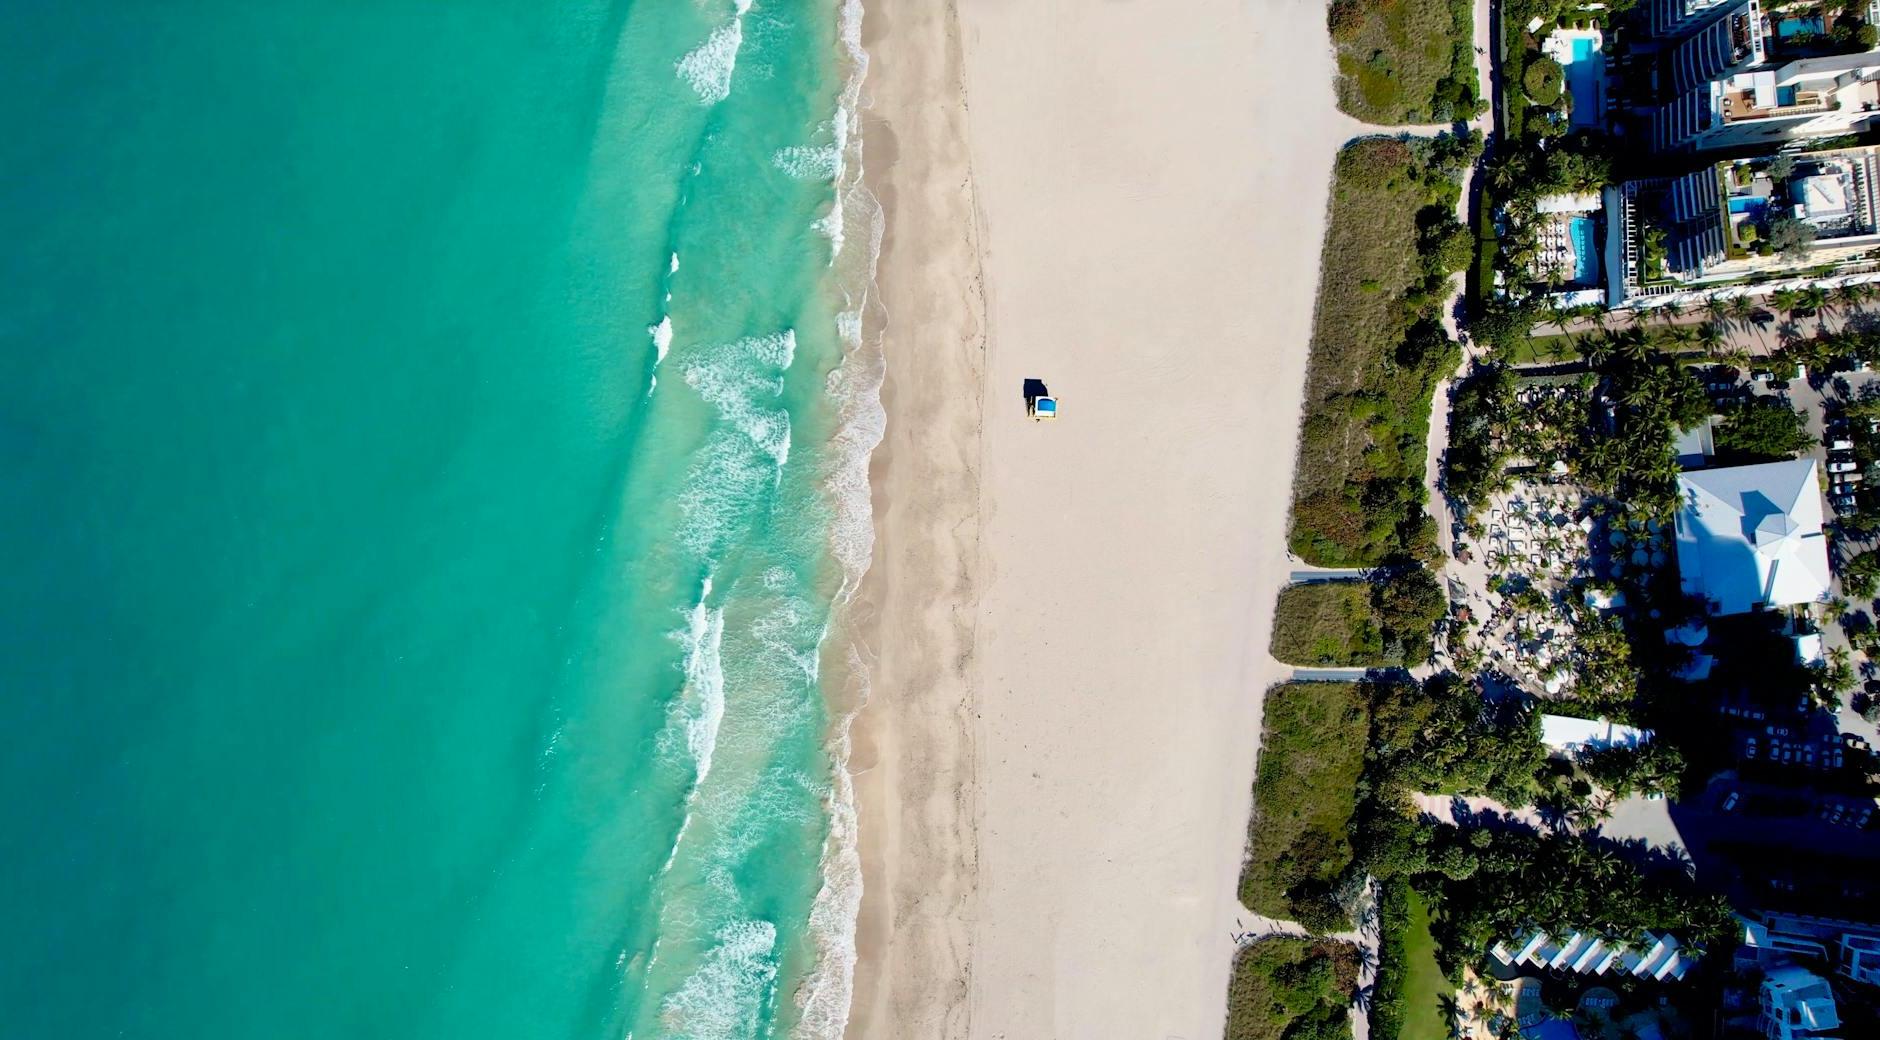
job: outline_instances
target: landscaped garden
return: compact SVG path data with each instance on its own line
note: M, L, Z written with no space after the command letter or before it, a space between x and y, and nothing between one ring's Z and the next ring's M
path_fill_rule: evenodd
M1398 1034L1399 1040L1446 1040L1451 1035L1443 1002L1454 993L1454 987L1443 973L1437 961L1435 941L1431 931L1431 915L1426 899L1413 889L1407 889L1407 917L1403 947L1405 967L1402 1006L1402 1027Z
M1380 943L1378 971L1371 1004L1370 1021L1372 1034L1383 1040L1447 1040L1451 1035L1444 1003L1455 991L1437 962L1435 941L1431 931L1431 915L1427 899L1406 883L1388 886L1380 908Z

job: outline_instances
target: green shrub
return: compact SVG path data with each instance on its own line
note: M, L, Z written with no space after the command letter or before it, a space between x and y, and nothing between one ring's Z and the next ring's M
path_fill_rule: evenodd
M1281 590L1276 608L1271 653L1279 661L1298 666L1374 667L1396 662L1385 658L1382 628L1372 610L1371 592L1365 583L1354 580L1291 585Z
M1436 313L1448 289L1447 279L1430 275L1449 262L1429 255L1448 248L1467 251L1466 231L1451 246L1452 212L1459 190L1449 170L1473 145L1464 139L1440 144L1368 137L1346 146L1337 162L1308 374L1289 540L1292 551L1310 562L1327 566L1369 566L1394 553L1420 551L1402 537L1422 514L1425 456L1431 394L1438 380L1459 361L1459 349L1444 333Z
M1731 407L1715 430L1715 441L1718 454L1733 463L1751 463L1787 460L1812 447L1813 439L1807 430L1803 413L1773 399L1759 399Z
M1432 649L1432 635L1435 626L1447 612L1447 600L1433 573L1425 566L1404 562L1387 568L1375 575L1371 584L1372 612L1387 636L1386 653L1394 647L1403 661L1417 665L1428 660Z
M1871 600L1880 589L1880 552L1868 551L1855 556L1842 566L1842 577L1843 591L1850 597L1857 600Z
M1359 962L1358 951L1347 943L1273 936L1238 950L1229 986L1226 1040L1350 1040L1348 1008L1355 994Z
M1328 9L1328 25L1338 52L1339 78L1335 87L1341 109L1365 122L1380 124L1461 121L1474 114L1479 104L1470 43L1472 10L1468 0L1335 0Z
M1544 56L1538 56L1529 60L1523 73L1522 83L1527 97L1532 103L1543 106L1552 106L1561 98L1564 84L1564 70L1559 62Z
M1242 904L1264 916L1296 920L1315 932L1336 932L1352 925L1345 901L1354 857L1350 831L1369 730L1368 683L1311 682L1281 684L1265 694L1263 735L1256 777L1247 862L1239 885Z

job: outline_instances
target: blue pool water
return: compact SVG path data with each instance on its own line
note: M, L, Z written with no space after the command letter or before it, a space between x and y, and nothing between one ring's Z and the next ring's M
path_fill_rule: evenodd
M1805 17L1786 17L1777 22L1776 31L1778 38L1786 38L1801 33L1821 34L1825 29L1824 20L1819 16L1807 16Z
M1740 196L1729 198L1729 213L1734 214L1750 214L1754 217L1759 218L1762 212L1766 209L1767 203L1764 199L1751 196Z
M1573 98L1570 123L1575 128L1599 125L1602 107L1600 99L1604 68L1593 39L1589 37L1576 37L1571 42L1571 59L1564 67L1566 81Z
M1596 285L1599 269L1594 220L1590 217L1579 216L1569 219L1569 232L1575 251L1575 262L1574 283L1582 285Z

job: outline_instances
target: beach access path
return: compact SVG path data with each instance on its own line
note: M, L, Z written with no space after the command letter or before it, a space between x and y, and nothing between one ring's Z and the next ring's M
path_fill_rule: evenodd
M1478 352L1475 346L1461 336L1459 313L1465 300L1467 270L1452 275L1451 297L1443 309L1443 326L1450 339L1463 341L1463 356L1457 368L1437 384L1432 395L1430 422L1426 442L1425 484L1427 509L1435 523L1438 544L1445 556L1452 554L1454 521L1441 481L1443 459L1448 447L1450 398L1455 382L1465 376ZM1466 124L1483 135L1484 148L1478 160L1465 172L1456 217L1464 227L1474 229L1485 202L1481 172L1499 137L1496 114L1500 112L1500 83L1496 74L1499 50L1499 7L1491 0L1474 0L1472 12L1472 46L1479 96L1485 103L1484 109Z

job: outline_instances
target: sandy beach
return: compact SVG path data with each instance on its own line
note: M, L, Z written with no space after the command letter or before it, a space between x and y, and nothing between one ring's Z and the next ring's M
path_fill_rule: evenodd
M871 59L863 160L888 221L880 265L889 430L874 463L877 551L856 615L873 694L853 731L865 877L851 1037L1210 1038L1220 1036L1262 690L1285 673L1265 652L1274 594L1287 575L1284 526L1330 172L1335 149L1358 129L1335 109L1323 0L1194 0L1188 4L870 0L863 28ZM1020 389L1039 378L1062 400L1062 419L1028 422Z

